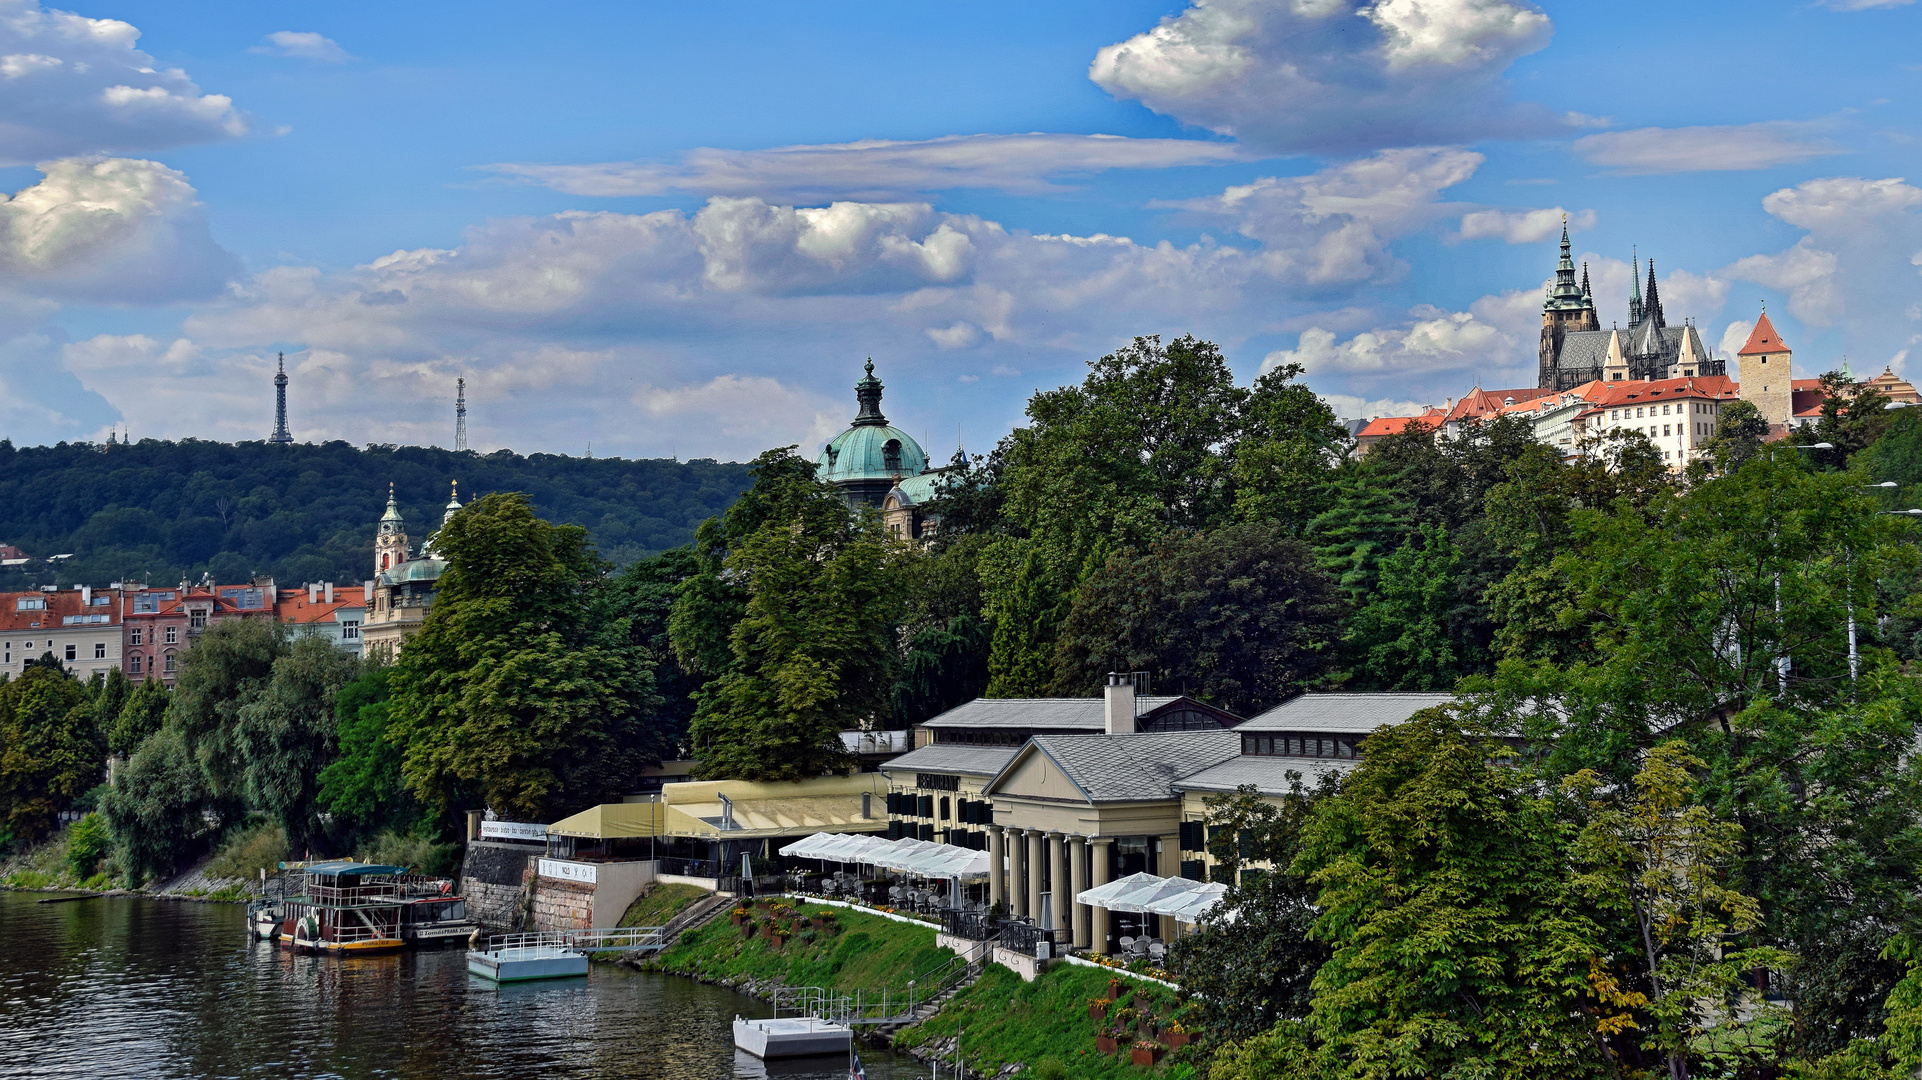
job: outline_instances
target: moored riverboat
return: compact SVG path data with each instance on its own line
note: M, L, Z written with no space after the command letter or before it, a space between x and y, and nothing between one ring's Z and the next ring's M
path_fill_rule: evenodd
M345 954L387 951L415 944L467 938L476 926L466 917L463 899L452 892L452 881L409 873L406 867L355 862L350 860L283 866L299 875L298 889L278 903L278 938L297 952Z

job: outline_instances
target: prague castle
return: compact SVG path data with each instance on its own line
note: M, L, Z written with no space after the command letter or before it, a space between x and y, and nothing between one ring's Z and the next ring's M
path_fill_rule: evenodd
M1579 285L1570 252L1570 241L1564 224L1555 281L1547 289L1539 351L1539 388L1555 391L1568 390L1592 381L1656 380L1727 374L1725 362L1706 349L1691 321L1677 327L1667 325L1652 259L1648 265L1645 291L1641 283L1639 259L1634 261L1628 310L1628 328L1601 328L1585 264Z

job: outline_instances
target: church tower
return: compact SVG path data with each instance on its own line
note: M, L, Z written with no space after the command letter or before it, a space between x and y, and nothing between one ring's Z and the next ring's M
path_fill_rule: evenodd
M397 505L391 482L390 494L386 509L379 522L375 544L375 570L377 576L408 560L408 541L403 520Z
M1738 355L1739 394L1741 398L1754 404L1765 421L1771 425L1787 425L1792 417L1792 352L1781 339L1764 310Z
M1543 323L1539 351L1539 387L1560 390L1578 384L1571 378L1562 378L1559 363L1565 338L1569 332L1598 330L1599 324L1592 295L1586 285L1586 273L1584 269L1584 283L1578 285L1570 252L1570 242L1564 217L1556 279L1548 288L1543 310Z
M284 352L279 357L278 371L274 379L277 401L275 430L267 442L274 444L291 444L293 440L288 427L286 401L286 390L289 380L284 370Z

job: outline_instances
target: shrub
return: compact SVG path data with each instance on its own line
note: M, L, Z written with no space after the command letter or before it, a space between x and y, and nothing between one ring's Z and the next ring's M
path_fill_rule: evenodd
M287 846L284 833L279 823L263 821L233 831L204 867L209 878L224 879L255 878L261 869L275 871L278 863L287 857Z
M1042 1059L1036 1066L1035 1073L1036 1080L1068 1080L1069 1076L1066 1066L1058 1057L1051 1056Z
M110 850L111 838L104 820L96 813L89 812L69 828L67 835L67 862L75 878L83 880L94 876L100 863Z
M361 845L356 854L357 859L382 864L404 866L420 873L438 876L450 876L459 870L461 845L454 843L437 843L430 838L391 830L384 830Z

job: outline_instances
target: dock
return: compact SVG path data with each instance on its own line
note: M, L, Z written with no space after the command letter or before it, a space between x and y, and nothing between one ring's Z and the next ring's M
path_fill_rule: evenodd
M500 983L583 976L589 971L589 953L610 951L639 952L656 951L662 947L663 927L636 927L628 928L539 932L490 936L484 946L466 953L469 973Z

